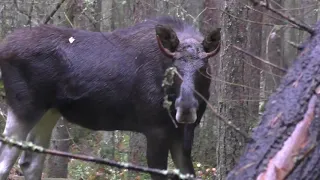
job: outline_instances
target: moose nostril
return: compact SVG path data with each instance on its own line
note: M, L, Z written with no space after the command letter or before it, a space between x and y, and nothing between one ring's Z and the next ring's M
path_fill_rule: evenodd
M191 109L181 109L182 111L181 110L182 115L187 115L191 114Z

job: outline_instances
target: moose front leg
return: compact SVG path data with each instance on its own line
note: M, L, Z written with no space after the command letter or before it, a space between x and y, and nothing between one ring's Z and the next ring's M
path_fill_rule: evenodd
M170 152L174 163L177 169L179 169L181 173L186 174L191 174L195 175L195 172L193 166L191 155L191 149L186 149L185 145L184 145L186 142L183 142L187 139L185 139L183 138L183 134L179 134L181 135L176 135L172 137L172 143L170 148ZM193 141L191 139L186 140ZM193 143L191 142L187 142L188 143ZM193 133L193 132L194 131L190 132Z
M149 167L151 168L155 168L164 170L167 169L167 165L169 148L169 139L165 136L163 135L166 133L158 132L156 130L151 133L146 134L147 142L147 162ZM164 176L151 175L152 179L155 180L164 180L167 178Z

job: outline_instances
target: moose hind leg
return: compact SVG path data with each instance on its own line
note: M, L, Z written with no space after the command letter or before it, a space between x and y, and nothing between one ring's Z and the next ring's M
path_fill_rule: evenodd
M33 122L36 121L36 118L31 120L32 119L26 119L20 118L14 113L12 109L9 108L8 111L7 115L7 119L3 135L16 139L18 141L23 141L26 139L27 135L32 128L34 124ZM15 147L9 146L3 143L0 143L0 180L6 180L12 167L16 161L20 153L19 149ZM39 113L33 112L29 112L32 113L37 114Z
M45 114L32 130L28 133L27 141L30 141L37 145L41 146L45 148L48 148L51 136L52 130L61 116L59 112L58 111L54 109L50 109L50 110L45 113ZM36 153L28 151L23 151L21 156L19 160L19 164L21 168L26 180L40 180L42 174L45 157L45 154Z

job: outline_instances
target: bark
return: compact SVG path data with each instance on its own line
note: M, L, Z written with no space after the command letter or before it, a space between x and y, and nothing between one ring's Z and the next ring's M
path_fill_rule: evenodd
M268 179L319 179L320 175L317 166L320 160L319 152L320 148L319 142L320 114L319 98L320 90L320 77L319 79L320 67L319 58L320 50L319 46L320 42L320 23L316 31L316 35L310 42L299 56L282 80L280 85L275 93L270 97L260 123L253 133L251 142L249 142L238 164L228 175L228 180L237 179L257 179L261 180Z
M261 26L259 26L235 19L235 18L224 14L222 20L222 30L223 34L222 39L223 45L220 54L221 61L220 70L220 78L227 82L233 83L233 86L225 83L221 85L219 95L219 110L222 115L227 118L243 131L248 131L250 127L254 124L255 119L258 115L258 103L257 99L259 99L259 87L260 71L253 67L259 67L259 62L246 56L240 52L231 47L231 45L235 45L247 50L259 56L261 48L260 49L261 33ZM217 161L218 179L225 179L227 174L235 164L237 162L245 143L245 139L235 131L218 121L218 130ZM243 4L246 2L232 1L225 1L223 5L224 11L243 19L248 19L254 21L261 21L261 14L250 12ZM235 84L240 84L250 87L249 89ZM250 36L255 32L255 37Z
M56 125L53 131L52 138L50 146L50 149L55 149L61 151L68 152L69 150L70 143L69 136L67 130L67 121L66 121L62 118L61 118ZM68 159L63 157L53 156L49 156L47 162L47 167L46 165L47 173L48 177L53 178L67 178L68 174Z

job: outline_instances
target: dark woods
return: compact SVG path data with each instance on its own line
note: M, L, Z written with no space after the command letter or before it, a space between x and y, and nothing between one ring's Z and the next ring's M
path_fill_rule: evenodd
M191 156L191 150L194 133L194 128L198 125L206 107L205 101L193 92L197 90L204 98L209 99L210 80L205 76L209 69L208 58L218 53L220 40L220 29L214 30L204 37L194 28L179 20L167 17L148 20L131 27L117 30L110 33L91 32L44 25L38 27L21 29L16 31L7 37L0 46L0 65L3 77L7 101L9 106L7 124L3 135L13 136L18 140L28 140L47 148L49 142L52 129L61 114L69 121L94 130L127 130L143 133L147 139L147 158L149 167L166 169L168 154L170 152L176 167L183 173L194 173ZM23 152L19 162L26 179L40 179L44 157L30 152ZM167 92L173 104L170 113L178 123L178 128L175 127L167 111L163 106L164 92L162 86L165 70L172 66L176 67L181 79L177 74L173 85ZM5 179L21 151L11 149L4 145L0 145L0 168L0 179ZM164 177L153 177L153 179L161 179Z

